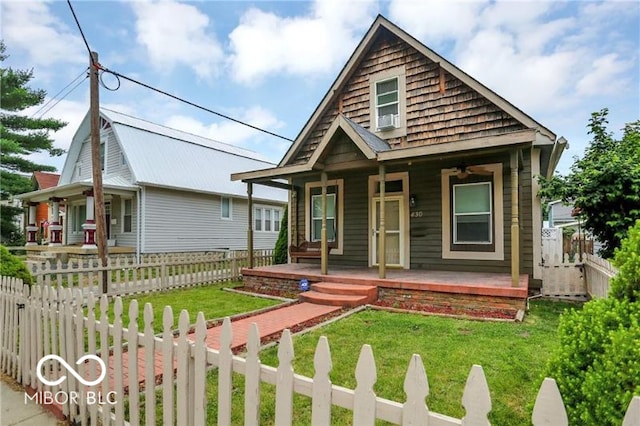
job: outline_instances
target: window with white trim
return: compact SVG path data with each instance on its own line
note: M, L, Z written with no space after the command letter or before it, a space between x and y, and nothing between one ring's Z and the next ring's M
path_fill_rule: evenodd
M221 197L221 218L229 220L232 219L232 201L230 197Z
M254 231L273 232L279 232L280 226L281 209L277 208L259 207L254 207L254 216L253 220L254 224Z
M73 220L72 233L79 233L83 232L82 226L86 220L86 205L78 205L72 206L72 216Z
M311 221L312 225L311 230L311 242L321 241L322 217L322 195L312 195ZM336 238L336 197L335 193L331 194L327 194L326 199L327 204L326 209L326 219L327 241L333 242Z
M279 232L280 231L281 221L280 217L281 215L280 210L276 209L272 212L274 213L273 222L274 226L273 229L275 232Z
M478 183L460 184L453 185L453 244L491 244L492 240L492 187L491 182L476 182Z
M406 70L404 66L399 66L369 75L369 125L370 131L374 132L382 138L387 139L401 137L407 135L406 102Z
M257 231L262 231L263 227L262 226L262 213L263 209L261 208L255 208L254 211L254 230Z
M375 86L376 90L375 98L376 102L376 130L386 130L396 128L398 127L399 119L399 102L398 77L376 82Z
M133 213L132 206L132 199L122 199L122 233L128 233L132 232L132 216L133 218L132 211Z

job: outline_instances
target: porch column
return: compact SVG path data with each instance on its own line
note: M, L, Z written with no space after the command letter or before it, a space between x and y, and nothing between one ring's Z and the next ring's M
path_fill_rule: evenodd
M32 202L27 203L29 207L28 214L28 223L26 229L27 233L27 237L26 246L30 246L37 245L37 235L38 227L36 223L36 211L38 203Z
M386 173L384 164L379 164L379 184L380 188L379 193L380 200L379 205L380 209L379 216L378 252L379 278L383 279L386 278L386 237L385 214L385 193L386 187L385 183Z
M248 209L248 218L247 239L248 261L249 265L249 269L252 269L254 267L253 244L253 211L252 188L253 190L252 182L247 182Z
M321 176L322 192L322 211L321 234L321 274L326 275L328 272L328 253L327 230L327 176L326 172L322 172Z
M513 151L511 154L510 164L511 174L511 263L512 287L518 287L519 283L520 267L519 227L519 190L518 167L518 151Z
M95 242L96 226L94 212L94 197L93 190L88 190L82 193L86 196L86 218L85 222L82 226L84 233L84 243L82 248L97 248L96 241Z
M50 234L50 246L58 246L62 245L62 227L60 224L60 216L59 211L60 203L62 199L53 197L55 198L49 198L52 203L52 222L49 227Z

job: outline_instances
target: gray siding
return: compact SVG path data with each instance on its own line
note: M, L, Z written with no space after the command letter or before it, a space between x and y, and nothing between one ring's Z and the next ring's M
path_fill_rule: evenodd
M194 251L204 251L216 249L247 249L247 210L248 204L246 199L234 198L232 202L232 220L221 220L221 196L146 187L144 199L143 197L145 218L143 223L145 236L142 251L146 253ZM254 249L270 249L274 248L278 232L254 232ZM268 204L259 204L260 207Z
M128 165L122 163L121 149L112 130L109 130L106 136L106 144L105 151L106 161L105 169L103 176L120 176L131 182L131 173ZM78 162L74 167L72 182L75 182L90 179L92 178L92 161L90 140L88 137L83 143L78 158ZM78 163L82 164L80 177L76 173L76 167Z
M127 163L123 164L122 157L122 150L115 137L113 131L110 132L107 138L106 166L105 173L106 176L112 176L116 175L124 178L130 182L131 180L131 173Z
M72 182L75 182L90 179L92 176L91 146L89 138L88 137L82 144L79 156L73 172ZM78 177L77 172L77 165L81 163L81 173Z

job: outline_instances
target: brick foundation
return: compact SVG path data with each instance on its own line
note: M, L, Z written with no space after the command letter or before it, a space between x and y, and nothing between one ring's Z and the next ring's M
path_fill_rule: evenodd
M413 308L418 310L425 306L432 307L436 312L487 315L495 314L507 317L514 317L518 310L526 310L526 298L479 294L448 292L403 288L393 288L378 284L378 301L387 306L395 306L407 309ZM299 291L299 279L291 277L280 277L249 275L245 275L243 279L244 286L251 291L271 294L275 293L297 298Z

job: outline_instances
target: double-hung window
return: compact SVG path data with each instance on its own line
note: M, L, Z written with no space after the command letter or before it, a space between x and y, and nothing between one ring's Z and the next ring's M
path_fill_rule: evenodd
M261 231L263 230L262 221L262 213L263 209L261 208L255 208L254 211L254 230L257 231Z
M122 204L122 232L127 233L132 232L132 199L123 199Z
M453 240L454 244L492 244L492 193L491 182L479 182L477 183L461 184L453 185Z
M86 205L77 205L72 207L73 223L73 227L72 229L74 233L78 233L83 231L82 226L86 220Z
M392 78L375 83L376 95L376 126L378 130L392 129L399 127L399 90L398 77Z
M232 202L230 197L221 197L221 218L224 219L232 219Z
M311 241L321 241L322 217L322 195L313 195L312 200L311 219L312 223L311 232ZM336 219L336 193L327 194L326 198L327 204L326 208L327 214L326 212L327 241L335 241L336 235L336 229L335 225Z

